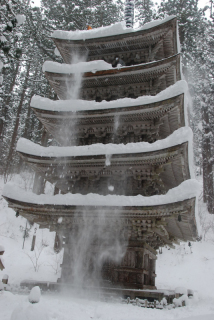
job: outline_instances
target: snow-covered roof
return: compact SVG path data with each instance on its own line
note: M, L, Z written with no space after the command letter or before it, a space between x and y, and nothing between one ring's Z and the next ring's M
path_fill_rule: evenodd
M91 145L79 146L60 147L56 146L44 147L34 143L24 138L20 138L17 144L17 151L27 155L40 157L55 158L67 157L86 156L91 156L104 155L107 160L109 156L119 154L134 154L150 152L162 150L188 142L188 164L190 172L190 177L193 178L194 176L193 166L192 141L193 136L192 131L189 127L182 127L172 133L171 135L164 139L151 143L145 142L129 143L125 145L123 144L103 144L99 143Z
M43 72L48 72L61 73L65 74L74 73L74 74L79 73L79 74L87 72L91 72L95 73L96 71L107 70L113 69L112 65L102 60L94 60L96 61L84 62L80 62L73 64L63 64L51 61L45 61L42 68Z
M200 185L195 179L191 179L183 182L177 187L171 189L164 195L158 195L147 197L141 195L133 196L108 195L104 196L90 193L86 195L78 194L73 194L69 193L64 195L60 194L55 196L40 194L42 195L37 195L31 192L28 192L13 184L9 183L4 187L3 194L5 197L19 201L28 203L32 203L46 205L52 205L87 206L135 206L153 206L176 202L185 200L196 197L200 191Z
M126 98L110 101L108 102L104 100L100 102L81 100L80 99L76 100L73 99L69 100L53 100L35 95L31 101L31 107L43 110L56 111L60 112L64 111L67 112L71 112L87 110L99 110L106 109L121 108L148 104L153 103L174 97L183 93L188 94L188 89L186 81L180 80L173 85L165 89L155 96L141 96L136 99Z
M143 30L147 30L149 29L160 25L175 18L177 16L171 15L162 20L155 20L147 23L142 26L143 27L137 28L127 28L125 22L126 21L124 21L110 25L111 26L102 27L90 30L86 30L66 31L56 30L52 33L51 37L59 39L70 40L83 40L96 38L107 37L118 35L122 34L133 33Z
M112 70L116 71L121 70L122 72L127 71L132 71L132 69L143 68L151 68L150 72L153 70L157 69L157 66L154 66L154 64L159 64L160 66L158 67L161 67L162 63L166 63L173 59L174 58L175 58L180 55L178 54L177 54L170 57L156 61L154 61L128 66L121 66L113 68L111 64L108 63L103 60L97 60L85 62L80 62L73 64L60 63L51 61L45 61L42 68L42 72L46 72L64 74L68 75L69 74L81 74L89 72L94 73L101 71L106 72L104 71Z
M131 143L125 144L101 144L101 143L89 145L82 146L78 146L60 147L56 146L44 147L34 143L31 141L21 137L18 141L16 151L37 156L46 157L64 157L98 155L126 154L135 153L139 153L150 152L172 147L183 143L192 141L192 130L188 127L182 127L175 131L168 137L162 140L159 140L153 143L143 142Z

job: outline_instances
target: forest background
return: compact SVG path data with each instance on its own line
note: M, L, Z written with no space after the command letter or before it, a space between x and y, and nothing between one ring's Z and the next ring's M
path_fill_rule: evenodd
M30 100L34 94L50 98L57 99L42 71L42 66L45 60L62 61L61 57L56 52L53 42L50 38L51 33L56 29L67 30L85 30L88 24L93 28L109 25L116 22L124 20L125 5L123 0L41 0L39 7L33 6L31 0L1 0L0 17L0 175L4 175L5 183L11 174L18 173L26 168L15 152L17 139L21 136L39 144L48 145L57 145L52 137L47 135L42 125L37 119L30 107ZM149 0L135 0L135 23L140 26L154 19L161 19L168 15L176 15L178 20L182 57L182 67L184 76L188 83L192 100L192 104L189 113L189 122L194 134L194 156L197 175L203 174L204 190L204 199L210 213L214 213L213 165L214 160L214 23L212 12L212 3L202 8L198 6L198 0L174 0L162 1L158 5ZM125 0L130 3L134 0Z

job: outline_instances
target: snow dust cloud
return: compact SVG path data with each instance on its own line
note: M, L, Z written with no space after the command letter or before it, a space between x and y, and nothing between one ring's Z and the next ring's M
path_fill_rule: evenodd
M113 213L103 209L92 214L91 209L85 207L82 212L76 212L73 219L70 229L66 230L63 262L66 267L62 269L62 273L61 277L62 283L71 285L71 288L82 291L85 287L96 288L96 291L104 285L108 285L112 279L108 279L112 273L112 269L114 265L120 264L126 252L127 241L122 228L120 216L120 210L114 210ZM74 111L74 117L65 120L60 130L61 140L64 146L78 145L78 121ZM82 83L83 73L78 66L76 72L72 74L72 80L66 82L67 90L67 98L72 106L80 96L80 91ZM75 54L73 56L71 64L76 64L87 61L87 56L82 56ZM117 115L114 120L114 130L112 139L112 143L119 127L119 118ZM108 156L104 165L109 166L111 163L110 159L111 155ZM115 187L111 185L108 189L111 194Z
M71 81L67 80L66 83L66 99L70 100L71 108L73 104L75 108L75 106L76 100L80 98L80 91L82 82L83 74L85 72L82 71L81 64L82 62L86 62L87 58L87 55L80 55L77 51L74 55L73 53L71 64L74 65L78 65L78 63L80 67L77 67L75 73L72 74L72 78ZM73 111L74 115L73 119L69 117L70 118L65 118L59 130L60 134L59 140L63 146L77 145L77 134L78 122L76 117L75 116L75 111Z
M67 88L67 99L71 99L74 100L79 98L79 94L80 92L83 74L83 70L82 72L81 68L77 68L75 73L73 73L72 78L71 85L68 80L66 84ZM81 55L77 53L75 53L74 55L73 53L71 64L78 64L82 62L86 62L87 58L87 55Z
M100 287L107 284L110 280L108 276L110 270L114 266L119 264L123 258L126 252L127 243L126 236L121 228L120 209L114 210L113 214L104 209L92 215L91 209L85 208L84 213L76 213L73 222L72 228L65 240L68 245L65 249L64 258L70 267L62 273L62 281L65 283L71 283L73 288L82 289L89 287L98 289Z

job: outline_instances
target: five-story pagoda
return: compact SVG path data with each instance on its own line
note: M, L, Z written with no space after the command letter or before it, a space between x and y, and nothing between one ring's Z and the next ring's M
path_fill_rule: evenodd
M138 29L127 29L123 23L87 31L68 32L64 31L55 31L52 37L66 64L46 62L42 68L60 100L54 101L34 95L31 106L39 120L58 143L59 147L42 147L24 139L19 140L17 150L20 155L40 176L41 180L46 180L54 184L57 195L49 196L23 192L10 185L5 188L4 195L10 206L31 221L39 224L41 228L48 228L64 237L64 254L61 281L72 282L75 276L82 277L93 275L100 276L104 285L119 286L130 289L155 289L155 265L157 249L166 245L171 246L179 241L193 241L197 235L195 213L197 186L192 178L192 134L187 122L187 89L185 81L181 80L179 45L176 17L172 16L160 21L151 22ZM80 85L78 89L79 99L74 99L73 93L78 81ZM86 58L86 62L72 64L77 56ZM77 262L82 251L81 266Z

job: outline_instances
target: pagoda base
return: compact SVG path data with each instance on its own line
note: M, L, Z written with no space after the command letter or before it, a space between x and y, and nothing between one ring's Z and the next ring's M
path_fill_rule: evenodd
M82 288L75 287L71 284L68 284L60 282L52 282L32 280L25 280L20 283L20 287L31 290L35 286L39 286L42 291L49 291L53 292L64 291L72 291L81 296L86 296L89 294L95 296L113 297L117 297L135 299L137 298L148 299L150 298L160 300L167 295L173 295L173 293L175 298L175 292L172 290L159 290L155 287L146 289L125 288L121 288L121 287L103 283L103 286L99 287L91 286L86 286Z
M129 240L128 243L124 243L124 248L122 242L119 245L119 250L124 251L119 259L116 257L117 253L111 245L110 247L101 245L99 239L96 239L98 243L89 245L83 255L81 252L76 252L72 242L72 233L70 230L64 238L64 252L61 275L61 277L57 282L80 286L117 287L128 289L147 289L151 290L156 289L155 284L155 279L156 254L156 250L144 242L140 241L135 241ZM79 257L81 253L83 257L79 265ZM105 254L105 259L101 258Z
M20 283L20 287L26 290L26 287L29 291L35 286L39 286L42 291L61 292L67 294L67 292L72 292L80 297L85 298L92 298L104 300L120 299L126 299L121 301L124 302L129 303L137 302L138 299L150 302L154 302L156 301L161 302L165 298L168 305L173 303L173 298L179 298L183 294L178 293L174 290L162 289L140 289L142 290L135 289L131 289L115 287L86 287L79 289L69 284L65 284L54 282L39 281L29 280L25 280ZM193 294L193 290L187 290L187 296L192 298ZM145 305L145 307L150 307L148 306Z

